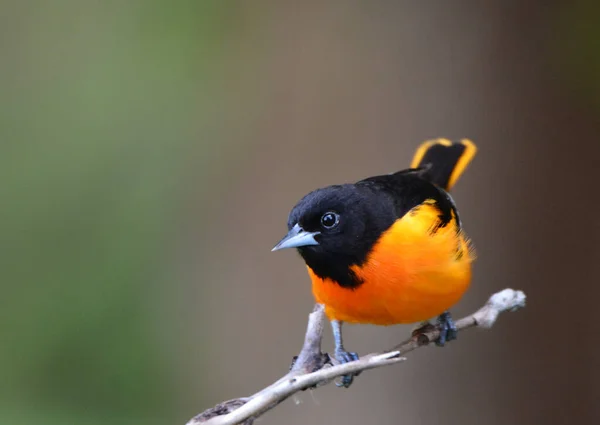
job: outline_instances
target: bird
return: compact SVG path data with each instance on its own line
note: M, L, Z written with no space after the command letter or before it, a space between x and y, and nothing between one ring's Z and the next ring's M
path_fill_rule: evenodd
M436 317L440 335L435 344L441 346L457 337L457 329L449 311L463 296L470 284L475 251L463 228L457 207L449 192L477 153L477 146L469 139L453 140L440 138L424 141L416 150L409 168L393 173L366 178L354 183L332 185L314 190L300 199L288 214L288 233L272 250L295 248L306 264L316 302L323 304L333 332L335 348L334 355L341 364L359 359L357 353L345 350L342 334L342 323L383 325L422 323ZM343 376L338 386L349 387L355 375Z

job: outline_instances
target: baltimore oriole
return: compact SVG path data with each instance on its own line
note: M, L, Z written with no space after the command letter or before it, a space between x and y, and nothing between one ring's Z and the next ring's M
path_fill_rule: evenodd
M308 268L315 300L325 305L326 314L331 321L335 343L335 357L342 363L358 359L357 354L344 350L341 327L343 322L386 325L421 322L436 316L442 332L437 344L443 346L446 341L456 338L456 328L448 311L462 296L469 286L474 253L462 228L456 205L448 193L475 155L477 147L467 138L455 143L445 139L425 141L417 150L410 168L392 174L368 178L353 184L334 185L315 190L302 198L291 211L288 221L288 234L272 249L297 248ZM353 376L345 376L341 383L346 387L351 384Z

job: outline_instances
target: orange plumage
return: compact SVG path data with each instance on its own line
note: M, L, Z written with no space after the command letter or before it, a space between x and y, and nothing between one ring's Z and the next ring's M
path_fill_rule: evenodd
M423 321L441 313L456 303L468 288L471 276L471 264L473 257L468 240L462 231L457 231L456 218L448 225L431 234L430 230L439 222L438 211L434 204L424 204L414 208L396 222L382 235L369 254L363 266L353 266L354 273L365 282L355 289L344 288L318 276L308 267L315 299L326 306L326 313L330 319L349 322L387 325Z

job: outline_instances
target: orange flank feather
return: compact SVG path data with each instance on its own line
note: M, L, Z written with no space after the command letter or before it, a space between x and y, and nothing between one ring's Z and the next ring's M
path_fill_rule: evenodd
M419 322L438 315L457 303L469 286L471 275L471 265L474 255L466 235L459 230L455 216L445 227L439 227L439 212L433 200L429 200L410 211L394 223L378 240L369 254L365 263L360 266L352 266L352 270L363 283L354 289L344 288L330 280L320 278L309 268L313 291L317 302L325 304L328 317L332 320L383 325Z

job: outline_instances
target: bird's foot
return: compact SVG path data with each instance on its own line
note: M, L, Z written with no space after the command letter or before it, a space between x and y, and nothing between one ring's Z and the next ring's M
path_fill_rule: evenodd
M354 352L349 352L342 349L335 349L335 357L337 361L341 364L347 363L349 362L358 360L359 358L358 354ZM341 387L348 388L352 384L354 377L359 375L359 373L355 373L357 374L343 375L340 382L336 382L336 386Z
M440 336L435 342L437 346L443 347L446 342L457 339L458 330L449 312L444 312L438 317L437 321L437 325L440 331Z
M437 329L440 333L439 337L435 340L436 345L442 347L449 341L456 339L457 337L458 330L449 312L443 312L437 319L437 325L434 325L428 322L422 322L412 333L413 337L417 338L419 345L425 345L431 342L429 339L427 334Z

